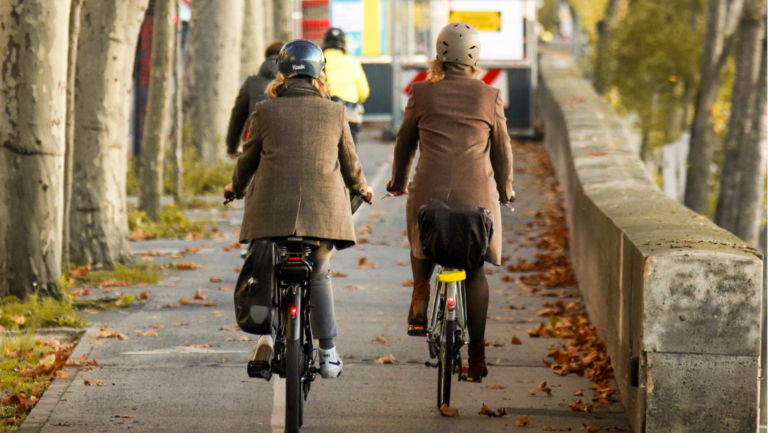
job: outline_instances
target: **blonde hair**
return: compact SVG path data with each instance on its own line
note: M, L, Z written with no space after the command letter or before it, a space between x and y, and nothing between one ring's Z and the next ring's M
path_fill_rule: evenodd
M429 68L427 78L428 81L432 83L437 83L445 78L445 62L438 58L429 62ZM472 64L473 78L477 78L481 70Z
M280 86L284 85L287 79L293 78L297 76L296 72L287 78L282 75L284 74L278 73L276 79L270 83L265 92L269 98L277 98L277 91ZM325 74L321 73L320 77L312 80L313 86L324 96L328 94L325 82Z

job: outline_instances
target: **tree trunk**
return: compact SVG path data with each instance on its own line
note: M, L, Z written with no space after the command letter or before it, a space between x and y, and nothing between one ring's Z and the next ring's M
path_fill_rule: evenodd
M720 74L730 52L735 28L741 11L742 0L709 0L701 62L701 76L695 104L694 118L692 123L685 196L685 205L698 213L706 214L708 206L711 175L709 166L712 162L714 133L713 129L712 110L720 85Z
M265 45L269 45L276 40L274 28L274 5L273 0L262 0L264 12L262 20L264 24L263 28L264 30Z
M175 27L175 32L174 45L175 49L174 58L174 80L175 86L174 90L173 131L173 168L174 186L173 193L174 203L180 206L182 201L183 193L182 189L183 167L183 139L182 135L183 125L183 87L182 83L183 71L182 34L182 21L178 18ZM182 0L176 0L176 12L177 18L180 14L180 9L179 2Z
M605 10L604 17L598 24L598 28L599 38L596 45L596 55L594 69L593 85L598 93L604 94L608 91L610 83L610 73L611 69L610 62L611 33L614 22L617 15L619 0L609 0Z
M174 13L174 0L155 0L154 10L150 75L147 109L141 153L139 207L146 212L148 218L154 221L158 219L161 207L161 201L163 190L163 170L171 97L171 91L170 87L173 70L173 57L174 27L172 22Z
M75 85L77 52L80 28L80 14L83 0L73 0L71 4L69 23L69 38L67 68L67 77L66 124L65 128L66 132L63 185L64 183L62 246L62 269L64 273L69 270L70 260L69 248L70 230L69 224L72 192L72 181L74 156L75 96Z
M243 0L231 0L225 3L216 0L195 0L192 4L192 12L190 30L190 44L194 46L194 83L192 92L196 101L192 108L190 120L193 143L205 163L216 163L224 154L224 141L227 131L229 117L239 86L239 71L244 5Z
M745 5L736 39L736 68L731 98L731 109L724 149L724 155L721 172L719 197L714 221L725 229L735 233L744 210L741 195L743 185L755 181L744 177L746 173L741 161L746 154L757 158L752 147L759 144L750 139L754 122L761 120L753 115L753 110L758 109L758 94L755 90L760 86L761 63L764 35L764 26L760 10L763 6L750 1Z
M264 11L264 0L245 0L245 10L243 22L243 32L241 48L240 80L243 81L249 76L257 74L261 65L264 60L264 53L266 48L265 37L263 26L265 20Z
M293 40L293 34L292 30L293 26L293 20L292 16L293 10L293 0L274 0L273 6L274 22L274 33L275 39L286 42Z
M762 212L765 207L766 165L766 129L767 125L766 100L768 90L766 72L766 54L765 39L763 41L760 72L759 76L755 106L752 112L752 122L750 131L742 142L739 158L739 165L742 171L742 177L739 206L741 211L734 233L750 245L756 246L758 242ZM759 21L764 25L766 18L764 13Z
M47 296L58 294L56 282L61 273L61 250L63 207L63 158L65 143L68 26L70 11L70 1L28 0L23 2L0 2L0 108L3 114L0 118L0 229L0 296L14 295L20 297L35 293Z
M130 111L129 99L132 83L133 65L139 31L149 0L123 0L118 1L89 1L83 5L77 72L76 124L72 211L71 216L72 240L71 248L72 260L78 263L89 263L97 267L111 267L117 262L131 262L128 235L125 193Z

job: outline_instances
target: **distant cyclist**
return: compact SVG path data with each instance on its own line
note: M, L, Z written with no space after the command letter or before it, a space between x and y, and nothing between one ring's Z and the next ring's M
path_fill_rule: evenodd
M266 48L265 55L266 59L262 64L257 75L250 76L246 79L239 92L232 110L226 140L227 153L231 156L236 156L240 145L241 137L246 129L246 122L253 110L256 103L266 100L269 97L264 93L271 82L276 78L278 71L277 60L278 54L285 43L280 41L275 41Z
M233 193L238 198L248 195L240 235L241 242L296 236L320 240L321 247L311 252L312 272L311 277L312 329L319 342L320 371L323 378L334 378L341 372L342 363L333 341L336 334L330 264L331 252L354 246L356 242L348 192L373 199L373 190L368 186L354 148L344 108L326 98L322 72L325 62L322 50L310 41L296 40L285 45L279 53L277 63L279 70L277 78L267 89L269 100L257 103L249 119L249 134L230 184L225 187L225 197ZM273 351L272 336L262 336L257 347L257 355L269 360ZM265 346L269 349L261 355Z
M362 124L364 111L363 104L368 97L370 92L368 81L359 61L346 55L346 35L340 28L332 28L325 32L323 43L323 48L327 63L325 72L329 90L329 94L333 100L347 106L350 128L355 144Z
M512 153L500 91L475 78L480 70L475 66L480 57L480 42L478 32L466 23L451 23L441 31L437 40L437 58L431 62L427 82L416 83L412 86L395 147L392 179L386 189L397 195L409 192L407 204L407 230L411 248L411 259L414 287L408 319L409 333L416 334L413 329L426 329L431 276L436 264L424 255L420 241L417 214L420 206L431 198L473 205L491 210L495 222L486 261L497 266L501 264L502 230L499 204L515 200L512 185ZM469 375L475 383L487 375L484 340L489 296L489 286L482 266L466 270L469 347ZM408 181L417 148L421 151L418 165L409 191Z

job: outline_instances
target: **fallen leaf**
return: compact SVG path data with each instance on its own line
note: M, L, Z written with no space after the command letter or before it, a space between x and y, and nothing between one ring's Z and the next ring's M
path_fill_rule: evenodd
M392 354L390 354L384 357L379 357L375 362L375 363L380 364L390 364L395 363L396 359Z
M219 277L211 277L210 280L210 282L215 283L220 282L223 280Z
M353 354L351 354L343 357L346 359L354 359L354 355Z
M87 380L84 379L84 386L90 386L91 382Z
M356 286L348 285L345 287L350 290L364 290L364 287L359 285Z
M523 344L521 340L518 337L514 336L513 335L511 342L514 345L519 345Z
M201 269L205 268L201 265L198 265L194 263L178 263L174 264L175 268L179 270L194 270Z
M358 263L356 267L358 269L373 269L377 268L377 266L369 262L368 261L368 257L365 256L360 258Z
M153 238L156 236L152 233L146 232L140 229L137 229L127 238L131 241L143 241L147 239Z
M141 333L136 334L140 337L158 336L157 332L153 329L147 331L142 333Z
M503 389L507 388L505 386L497 385L489 385L485 387L488 389Z
M142 292L138 295L138 299L142 300L146 300L150 299L153 295L151 292Z
M73 297L77 297L82 296L89 295L92 293L90 289L75 289L77 290L73 290L72 293Z
M211 347L210 344L205 343L203 344L190 344L186 345L186 347L199 348L207 348Z
M546 426L544 426L543 425L542 430L547 431L572 431L572 429L570 428L562 428Z
M459 413L456 409L451 409L447 404L443 403L439 409L442 416L447 417L459 417Z
M208 306L217 306L216 302L210 301L195 300L194 303L199 305Z
M184 240L188 240L186 241L193 240L198 240L202 238L200 234L196 232L192 231L190 231L185 235Z
M96 379L92 380L92 382L98 386L102 386L102 382L100 380Z
M207 299L207 295L203 295L202 292L203 289L202 288L198 288L195 293L194 295L194 299L198 300L202 300Z
M519 420L515 421L516 426L525 427L530 425L529 422L528 417L527 415L523 415Z
M626 430L622 428L617 427L613 426L615 427L610 427L606 428L606 431L611 432L625 432Z
M581 430L585 430L590 433L599 432L600 428L599 426L588 426L585 424L583 424L583 426Z
M414 287L414 281L412 280L406 280L403 282L403 286L406 287Z
M184 298L180 298L178 301L180 305L187 305L191 303L192 302Z
M583 396L583 392L581 391L576 391L572 394L575 396Z
M239 338L227 338L226 341L253 341L250 337L246 336L243 336Z
M334 272L336 271L332 272L332 277L339 278L343 278L348 277L348 274L340 272Z
M219 329L222 331L236 331L240 330L240 327L237 325L233 325L235 326L227 327L223 327Z
M532 389L534 390L529 391L528 395L531 396L535 395L538 393L545 393L550 397L552 396L551 389L546 387L547 383L548 382L544 381L536 388Z
M387 342L387 339L383 337L379 336L376 337L376 338L372 340L372 342L376 342L381 343L383 344Z
M135 418L135 415L129 415L119 414L121 415L116 415L113 417L118 418Z
M185 256L185 252L183 251L178 251L180 252L172 253L168 257L176 259L177 258L184 258Z
M64 372L60 370L57 370L55 373L56 376L62 378L68 378L69 376L69 374Z
M190 324L187 322L174 322L176 323L171 323L171 326L186 326Z
M218 288L220 289L218 290L223 291L233 291L234 289L234 287L228 286L223 286Z
M90 272L92 269L91 263L77 267L75 270L71 271L71 275L74 276L81 276L85 275Z
M160 323L153 325L149 325L150 328L159 329L164 329L165 327L166 326L161 323Z
M601 156L607 154L607 151L601 150L603 151L595 151L589 152L589 155L592 156Z
M240 268L236 268L235 267L234 272L239 274L241 271L241 269Z

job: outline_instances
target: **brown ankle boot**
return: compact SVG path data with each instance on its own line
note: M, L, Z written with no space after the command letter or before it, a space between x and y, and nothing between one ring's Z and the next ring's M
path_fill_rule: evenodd
M482 382L482 378L488 376L488 371L485 356L485 345L478 346L480 347L469 346L468 349L468 371L468 381L470 378L472 382L480 383Z
M427 315L427 311L430 294L430 287L429 280L423 279L416 279L414 282L413 294L408 317L408 334L417 336L426 335L426 330L428 322Z

